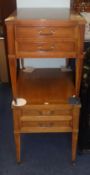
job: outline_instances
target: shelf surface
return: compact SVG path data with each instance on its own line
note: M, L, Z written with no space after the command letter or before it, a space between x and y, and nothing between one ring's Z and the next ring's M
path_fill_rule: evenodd
M39 69L34 69L31 73L29 72L25 72L21 70L19 73L19 75L17 81L17 85L18 97L20 98L24 98L27 100L28 104L55 104L66 103L68 102L68 98L75 94L75 89L70 72L63 72L59 69L53 68L48 69L46 68L42 69L43 68Z

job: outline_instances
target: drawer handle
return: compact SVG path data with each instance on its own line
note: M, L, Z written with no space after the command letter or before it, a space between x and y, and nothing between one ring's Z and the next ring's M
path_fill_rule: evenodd
M40 31L39 34L42 35L52 35L56 32L52 31L46 32Z
M42 113L42 115L51 115L52 113L52 111L48 110L43 110Z
M40 47L39 45L38 50L43 51L51 51L56 47L52 46L49 48L44 49L41 45Z
M52 122L48 122L50 123L39 123L39 126L42 127L51 127L55 124Z

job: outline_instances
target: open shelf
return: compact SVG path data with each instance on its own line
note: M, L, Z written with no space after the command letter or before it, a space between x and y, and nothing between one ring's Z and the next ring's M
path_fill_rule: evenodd
M26 99L28 103L35 104L41 104L48 103L53 104L66 103L68 102L68 98L75 94L75 89L74 84L72 80L72 76L70 75L73 73L67 72L63 72L59 69L54 68L50 68L50 69L45 68L43 69L34 69L31 73L29 72L24 72L22 69L19 73L17 81L17 85L18 97Z

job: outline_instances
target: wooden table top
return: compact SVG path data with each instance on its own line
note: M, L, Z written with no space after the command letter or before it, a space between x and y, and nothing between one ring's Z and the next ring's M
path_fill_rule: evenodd
M21 71L19 74L17 83L18 91L18 97L26 99L28 103L33 104L43 104L47 103L52 104L57 104L66 103L68 102L68 98L75 94L75 89L74 84L72 80L71 74L69 73L65 73L60 71L62 70L56 68L52 68L48 69L46 68L42 69L42 68L40 69L36 69L34 70L30 73Z

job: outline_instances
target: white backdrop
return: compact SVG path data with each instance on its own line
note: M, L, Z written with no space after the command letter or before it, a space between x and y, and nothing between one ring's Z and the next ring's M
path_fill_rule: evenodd
M17 0L17 7L70 7L70 0Z
M52 8L53 7L58 7L56 8L61 7L61 8L65 7L69 8L70 6L70 0L17 0L17 8L26 8L33 7L37 8L40 7L38 8L43 7L48 7ZM25 66L38 67L43 67L41 68L46 67L60 67L65 65L65 59L53 59L49 58L51 59L25 59L25 64L24 62Z

